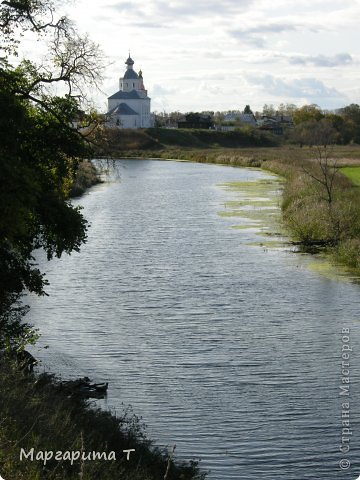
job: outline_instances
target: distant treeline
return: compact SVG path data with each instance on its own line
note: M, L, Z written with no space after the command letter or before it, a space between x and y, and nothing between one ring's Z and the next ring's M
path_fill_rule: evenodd
M198 114L210 117L214 126L219 127L229 125L240 128L246 126L241 118L241 114L252 114L257 121L264 117L272 117L278 119L284 117L291 120L291 124L289 128L284 127L284 140L292 142L297 142L297 135L302 125L311 122L316 122L325 119L335 128L338 133L337 141L339 144L360 143L360 106L357 104L351 104L342 108L331 111L322 109L318 105L314 104L306 105L299 107L293 104L282 104L277 107L271 105L265 104L262 110L253 112L248 104L243 110L211 111L203 111ZM179 121L186 115L194 112L188 112L184 114L178 111L168 113L164 112L155 112L156 126L161 127L176 127Z

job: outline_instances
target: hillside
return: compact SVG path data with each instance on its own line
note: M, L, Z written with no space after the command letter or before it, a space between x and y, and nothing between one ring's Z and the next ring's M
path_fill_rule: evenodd
M176 129L154 128L134 130L119 129L116 128L112 129L107 129L97 133L95 140L97 145L96 153L100 155L105 154L119 155L125 152L138 151L159 151L171 148L194 148L192 149L227 148L264 147L272 147L278 145L278 139L264 132L245 128L241 130L223 132L211 130L191 129Z

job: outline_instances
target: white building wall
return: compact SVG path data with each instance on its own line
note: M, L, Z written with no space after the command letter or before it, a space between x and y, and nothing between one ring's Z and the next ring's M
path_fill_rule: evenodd
M119 88L121 92L129 92L136 91L136 94L141 98L133 99L120 98L116 99L108 99L108 111L115 109L119 104L123 103L125 104L139 115L118 115L114 114L108 123L113 126L118 126L121 128L149 128L154 126L154 117L151 113L151 99L147 96L147 92L144 88L142 77L132 79L121 77L119 80ZM128 59L129 63L127 61L128 70L132 70L131 59ZM132 76L129 72L128 76Z
M135 129L139 128L139 116L137 115L127 115L117 116L115 115L111 117L111 118L107 123L109 127L114 127L126 129Z
M125 91L128 92L134 90L140 90L140 83L141 83L140 79L128 79L120 78L119 83L119 90Z
M121 103L125 103L137 113L140 115L146 113L150 115L150 100L149 98L146 98L142 99L109 99L108 102L108 109L109 111L116 107Z
M150 110L150 101L149 97L144 99L111 99L108 103L109 111L116 107L121 103L125 103L138 114L137 120L135 123L134 118L136 116L127 115L123 115L120 117L121 123L120 127L125 128L151 128L153 125L153 119ZM114 116L115 119L119 117Z

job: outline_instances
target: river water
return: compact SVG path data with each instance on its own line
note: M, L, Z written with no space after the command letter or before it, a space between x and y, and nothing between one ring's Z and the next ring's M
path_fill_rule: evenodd
M360 473L360 441L359 404L360 340L359 285L322 275L310 268L314 260L289 249L259 245L259 221L233 216L226 206L240 199L246 203L248 196L240 195L243 182L274 181L272 176L260 170L188 163L141 160L120 160L115 163L120 176L92 189L78 201L91 225L87 244L77 253L48 263L39 256L39 262L50 282L47 298L29 297L31 311L27 319L41 329L42 337L35 353L50 370L65 377L86 375L97 381L108 381L110 385L106 407L121 410L123 404L131 404L135 413L143 417L149 435L160 445L177 445L176 452L181 459L200 458L202 468L210 471L209 480L252 479L356 479ZM353 348L350 354L350 395L340 395L342 382L341 359L342 349ZM341 416L344 409L351 420L350 451L340 451L342 432ZM228 182L239 182L237 191L220 185ZM267 195L280 195L272 187Z

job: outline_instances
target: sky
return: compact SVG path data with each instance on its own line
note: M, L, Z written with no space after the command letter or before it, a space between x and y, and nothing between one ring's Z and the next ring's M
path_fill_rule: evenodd
M135 70L142 68L145 86L152 101L152 111L170 112L242 110L248 103L253 111L262 110L264 104L294 103L299 106L313 102L325 109L335 109L353 103L360 103L360 0L239 0L102 0L80 0L66 4L65 11L76 23L79 31L88 33L92 40L99 44L106 57L106 66L102 91L92 91L96 106L102 111L107 110L107 97L119 90L118 81L125 71L125 61L130 50Z

